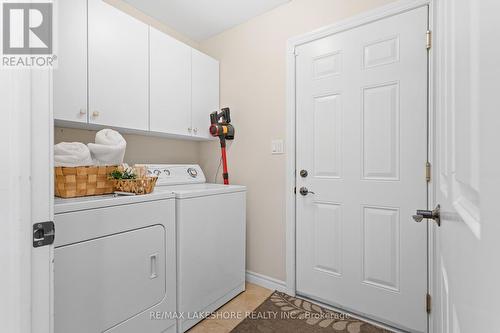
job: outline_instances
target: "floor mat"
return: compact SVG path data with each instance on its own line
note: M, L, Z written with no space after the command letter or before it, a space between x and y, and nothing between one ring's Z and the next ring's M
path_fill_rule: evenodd
M351 317L347 315L329 310L302 299L293 297L276 291L265 301L237 326L230 333L385 333L392 332Z

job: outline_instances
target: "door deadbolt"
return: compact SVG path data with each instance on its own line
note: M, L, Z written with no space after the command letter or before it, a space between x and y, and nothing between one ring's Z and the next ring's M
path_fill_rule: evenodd
M302 178L306 178L308 175L308 171L306 170L302 170L300 171L300 175Z
M441 226L440 215L440 205L438 204L434 210L417 210L416 215L412 215L415 222L420 222L424 219L430 219L435 221L438 226Z

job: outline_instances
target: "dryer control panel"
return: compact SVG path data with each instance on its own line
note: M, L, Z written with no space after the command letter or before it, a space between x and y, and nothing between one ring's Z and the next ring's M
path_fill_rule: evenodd
M158 176L157 186L192 184L205 183L206 179L202 170L199 165L191 165L169 164L145 164L149 175L153 175Z

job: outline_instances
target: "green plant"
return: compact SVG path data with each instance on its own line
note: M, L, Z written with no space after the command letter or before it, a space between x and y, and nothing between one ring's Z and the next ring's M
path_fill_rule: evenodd
M117 169L110 173L110 178L115 179L136 179L136 174L131 171L126 170L124 171L123 172Z

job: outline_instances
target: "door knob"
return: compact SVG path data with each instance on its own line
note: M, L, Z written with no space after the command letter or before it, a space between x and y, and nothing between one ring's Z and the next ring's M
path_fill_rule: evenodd
M415 222L420 222L424 219L430 219L434 220L437 224L439 226L441 226L440 217L440 205L438 204L434 210L417 210L416 215L413 215L413 220L414 218Z
M302 178L306 178L308 175L308 171L306 170L302 170L300 171L300 175Z
M310 191L305 187L302 187L299 189L299 193L303 196L305 196L310 193L312 194L316 194L314 192Z

